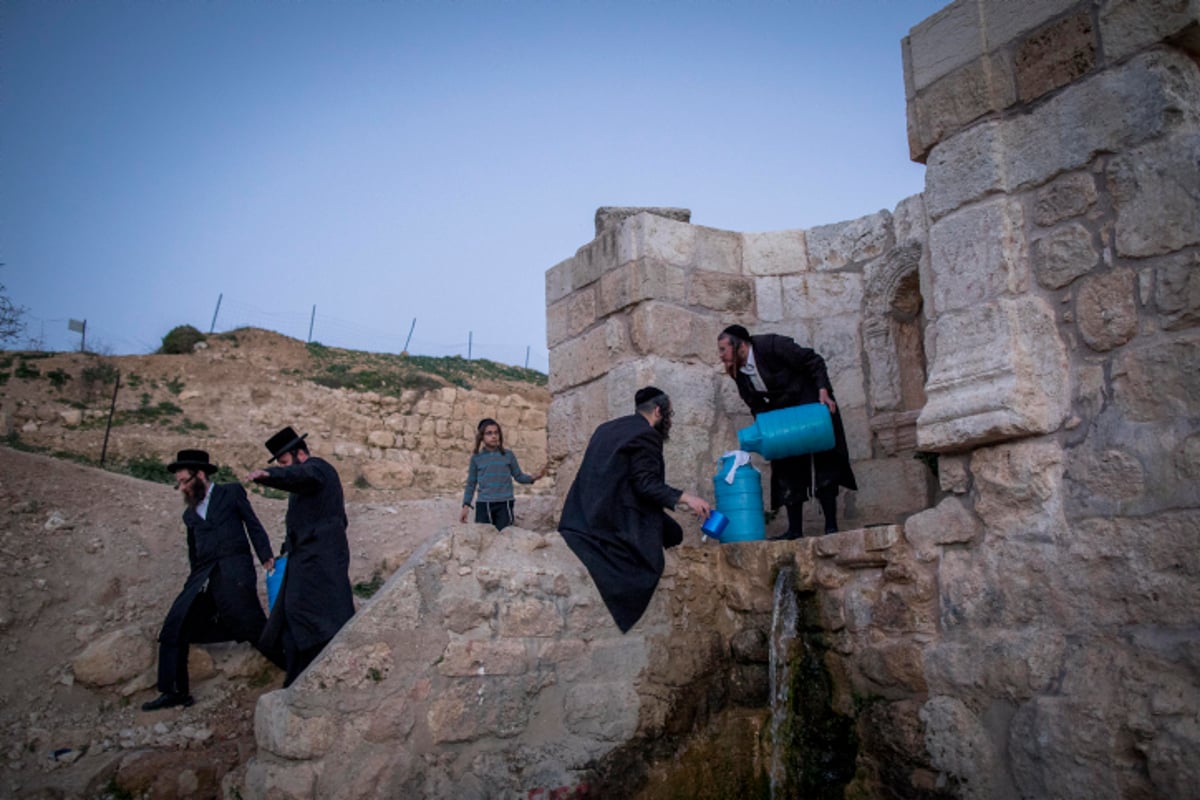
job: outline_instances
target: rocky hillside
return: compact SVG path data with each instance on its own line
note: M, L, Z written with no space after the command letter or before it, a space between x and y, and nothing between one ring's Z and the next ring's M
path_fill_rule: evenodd
M308 434L311 447L336 462L348 487L367 500L373 490L385 490L391 500L427 498L460 491L477 421L486 415L500 420L508 444L531 473L546 461L545 419L549 396L542 373L479 360L381 355L323 347L257 329L243 329L209 337L188 354L108 357L77 353L0 353L0 432L12 446L65 456L137 475L156 475L158 465L184 447L206 448L216 462L240 474L265 461L264 441L285 424ZM537 484L544 492L550 481Z
M0 450L0 796L17 798L220 797L220 780L254 753L253 714L258 695L279 685L283 676L245 644L192 648L193 708L143 714L139 705L154 695L155 639L162 617L188 572L179 497L170 486L134 476L163 476L162 463L182 447L208 448L229 480L266 460L262 440L286 423L310 432L314 450L326 453L341 472L347 490L352 581L364 599L426 539L456 519L473 417L492 415L506 423L506 437L532 471L544 452L544 428L524 428L521 421L544 420L545 389L534 383L412 369L409 386L382 385L404 375L394 362L387 373L366 355L327 351L262 331L240 331L215 338L194 354L105 358L76 354L33 356L0 352L0 417L9 443ZM534 529L552 528L553 498L544 493L525 495L518 503L518 524ZM285 499L254 492L252 502L278 550L282 542ZM98 468L117 370L122 376L103 470ZM411 480L400 470L382 465L410 466ZM395 431L389 447L380 431ZM362 362L331 370L355 357Z

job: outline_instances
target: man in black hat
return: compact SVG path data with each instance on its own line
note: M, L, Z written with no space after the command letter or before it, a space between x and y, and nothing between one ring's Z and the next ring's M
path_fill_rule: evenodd
M285 687L290 685L316 657L355 611L348 573L349 553L346 531L348 523L339 475L332 465L323 459L310 455L304 436L299 436L289 425L265 442L271 457L268 463L278 462L279 466L253 470L248 476L249 480L290 493L286 519L286 539L283 551L288 557L282 583L262 637L262 644L269 649L282 646L286 663Z
M144 711L192 705L187 664L190 644L230 641L248 641L257 644L266 621L257 592L257 580L250 544L265 568L270 571L274 563L270 541L249 502L245 489L239 483L215 484L208 479L218 468L210 462L207 451L183 449L166 469L174 475L187 507L183 513L191 572L166 617L159 636L158 682L160 696L142 705ZM263 653L279 663L271 653Z
M819 402L830 410L835 436L834 449L813 454L773 460L771 464L771 508L775 510L782 506L787 507L788 531L780 538L795 539L803 537L802 524L803 503L812 495L815 476L815 493L825 517L825 533L837 532L836 504L839 486L856 491L857 485L850 463L845 434L824 359L813 350L798 345L792 338L775 334L752 336L742 325L730 325L718 336L718 352L728 375L735 380L739 394L754 416L772 410Z
M593 433L578 472L567 495L558 530L588 570L620 631L627 632L642 616L651 599L665 565L663 549L682 542L682 527L663 511L684 504L704 520L711 509L702 498L666 485L663 446L671 427L672 410L669 397L657 387L647 386L635 393L635 414L605 422Z

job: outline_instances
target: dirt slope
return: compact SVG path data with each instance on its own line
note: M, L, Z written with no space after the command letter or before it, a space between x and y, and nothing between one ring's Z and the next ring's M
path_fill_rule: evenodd
M253 714L257 696L279 686L283 676L245 644L193 648L193 708L144 713L139 705L154 696L155 637L169 604L182 585L188 571L180 497L172 487L41 454L0 446L0 798L221 797L221 778L244 763L254 751ZM113 358L124 376L139 375L142 391L179 401L192 423L204 423L208 429L180 430L178 424L125 425L118 440L120 457L166 458L184 446L208 447L241 476L243 463L260 463L265 423L252 412L267 392L278 399L280 384L293 386L296 410L302 413L304 389L292 375L311 366L303 344L263 331L251 331L219 344L221 358L146 356ZM352 583L388 576L426 539L458 519L458 492L407 501L412 493L354 489L341 463L347 491ZM98 397L87 400L77 377L58 389L43 377L59 368L79 376L79 354L64 354L38 360L43 378L0 383L0 401L9 409L34 405L70 410L63 397L78 397L74 407L108 408ZM96 458L104 427L63 425L48 413L35 430L15 431L20 444ZM121 680L99 687L76 676L80 657L99 648L103 664L118 663L126 670ZM251 501L278 551L283 539L286 501L252 493ZM552 496L528 496L518 502L518 524L535 529L551 526ZM174 395L165 387L172 379L186 384L183 392Z

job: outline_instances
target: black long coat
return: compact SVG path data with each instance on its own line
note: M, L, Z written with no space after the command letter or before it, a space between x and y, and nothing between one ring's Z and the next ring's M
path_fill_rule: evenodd
M310 456L305 462L268 468L267 476L257 480L259 484L291 492L286 517L287 532L284 551L289 555L283 581L261 642L266 650L276 646L285 626L289 629L298 648L307 649L327 643L354 613L354 602L348 574L349 550L346 532L348 524L340 479L333 466L321 458Z
M790 337L774 334L751 336L751 343L758 372L768 390L765 394L757 391L749 377L739 371L735 379L739 394L754 416L767 411L819 402L819 390L823 387L834 398L824 359L814 350L800 346ZM850 462L840 410L832 415L835 441L834 449L813 454L811 461L815 465L817 488L826 490L840 486L856 491L857 486ZM771 508L802 502L811 496L812 474L809 455L772 461Z
M179 643L189 608L207 585L217 611L216 631L210 630L209 637L223 633L228 636L214 641L256 641L262 632L266 620L257 592L257 576L250 549L251 542L261 563L272 559L270 540L249 502L246 491L239 483L214 484L204 519L189 507L183 515L187 538L190 573L181 592L172 604L160 632L159 641L170 644Z
M663 511L676 505L682 492L664 483L663 436L639 413L604 423L593 433L579 470L565 500L559 527L564 539L588 569L606 605L622 633L628 631L645 612L664 568L663 548L676 545L682 540L682 528Z

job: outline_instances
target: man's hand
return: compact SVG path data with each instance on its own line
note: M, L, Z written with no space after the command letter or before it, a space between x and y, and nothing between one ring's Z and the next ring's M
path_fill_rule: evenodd
M256 482L261 478L268 477L269 473L265 470L261 469L255 469L246 476L247 481Z
M275 565L275 558L273 557L263 563L263 567L266 572L270 574L273 570Z
M836 403L829 394L827 390L822 387L819 391L819 401L827 407L831 415L837 412L837 408Z
M707 502L703 499L697 496L687 492L683 492L678 503L688 506L698 517L702 522L707 519L711 510Z
M468 517L468 513L470 508L469 506L463 506L461 511L460 518L460 522L464 523L467 522Z

